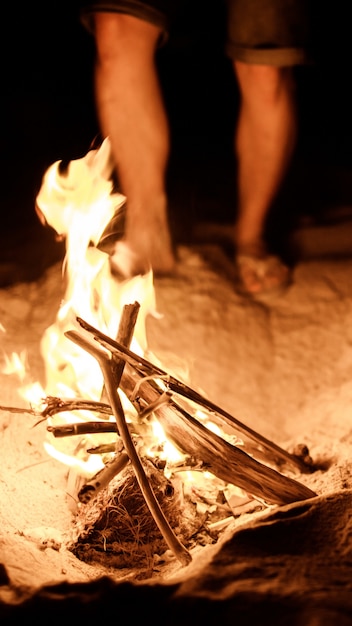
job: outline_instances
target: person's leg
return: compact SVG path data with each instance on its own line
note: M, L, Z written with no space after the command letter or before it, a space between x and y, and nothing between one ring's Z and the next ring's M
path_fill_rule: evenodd
M94 22L97 54L96 65L96 99L101 128L104 135L109 137L121 191L127 198L126 221L124 239L129 255L123 260L131 266L122 268L126 274L135 274L151 268L157 273L167 273L172 271L175 262L168 225L165 175L169 152L169 131L155 64L155 52L161 32L160 28L144 20L120 13L96 12ZM118 245L117 264L119 251Z
M311 62L311 7L307 0L227 0L227 29L226 52L232 61L240 92L240 108L235 143L238 167L238 217L235 230L235 241L237 248L237 263L244 290L253 294L268 291L272 288L285 284L289 276L288 270L278 257L270 255L265 239L266 221L287 171L295 146L297 129L294 67ZM262 257L260 262L256 263L258 257Z
M291 68L282 68L266 65L260 65L234 61L233 64L240 91L240 107L235 138L235 149L237 158L238 198L237 217L235 227L235 243L237 257L245 256L264 259L268 254L265 241L265 226L269 211L286 173L295 146L296 136L296 114L293 77ZM288 269L277 260L257 276L254 270L255 264L251 265L241 277L247 290L251 293L269 290L287 281Z
M238 250L260 256L266 250L263 238L268 211L284 178L295 146L296 134L296 114L291 69L248 64L236 61L234 65L241 95L240 108L235 139L238 173L238 214L235 237Z

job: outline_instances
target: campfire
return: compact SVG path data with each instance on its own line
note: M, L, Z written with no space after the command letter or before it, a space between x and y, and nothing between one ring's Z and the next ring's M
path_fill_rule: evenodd
M157 316L152 272L131 278L116 276L111 265L107 242L122 236L125 198L115 190L112 182L109 143L107 139L98 149L93 149L83 158L69 163L66 167L60 162L53 164L46 173L37 200L37 211L42 220L67 242L63 268L65 294L54 323L43 335L41 349L46 369L46 388L40 391L26 390L29 409L0 407L14 413L26 410L39 423L46 422L45 450L69 469L67 489L70 503L74 503L75 521L69 548L79 559L107 564L111 567L137 566L175 558L183 566L190 563L194 546L215 543L227 524L242 514L270 506L289 504L314 497L316 493L299 481L299 476L315 469L307 447L302 445L289 452L249 427L201 393L149 351L146 324L148 315Z

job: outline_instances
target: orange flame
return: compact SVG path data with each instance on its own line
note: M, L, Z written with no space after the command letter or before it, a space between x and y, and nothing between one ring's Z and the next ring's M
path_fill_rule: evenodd
M60 160L50 166L43 178L42 185L37 198L37 210L42 219L66 240L66 253L63 265L63 274L66 284L65 293L54 323L44 333L41 343L41 351L46 365L46 391L48 395L70 398L77 397L99 401L103 386L103 376L96 360L65 337L64 333L77 325L76 318L80 317L109 336L116 336L122 311L126 304L137 301L141 304L131 347L137 354L143 354L147 351L146 318L149 314L156 315L154 286L152 272L121 281L112 275L109 255L96 247L109 221L123 208L126 199L122 194L114 193L111 179L111 160L109 140L107 138L97 150L92 150L83 158L71 161L64 173ZM71 448L69 442L60 442L60 452L57 441L51 441L46 447L49 453L68 465L72 465L71 451L66 455L67 447ZM49 420L52 425L72 421L72 413L61 414ZM94 444L105 443L114 437L105 434L99 437L94 434ZM76 421L93 418L88 412L74 416ZM81 473L87 473L87 465L78 461ZM127 403L127 411L131 412L132 406ZM94 458L94 470L97 471L96 462Z

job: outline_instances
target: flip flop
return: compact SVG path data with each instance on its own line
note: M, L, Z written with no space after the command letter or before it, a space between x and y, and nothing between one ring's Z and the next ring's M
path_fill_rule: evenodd
M291 274L289 268L275 255L267 255L260 258L244 254L239 254L236 258L237 290L240 294L258 300L266 300L281 295L287 288L291 281Z

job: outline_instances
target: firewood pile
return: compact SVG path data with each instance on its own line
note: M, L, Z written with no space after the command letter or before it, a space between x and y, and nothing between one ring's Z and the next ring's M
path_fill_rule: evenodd
M113 443L86 450L88 454L110 454L103 469L79 486L77 497L79 503L75 525L75 541L69 548L81 559L89 562L97 560L113 567L135 566L152 562L156 555L170 554L184 566L191 562L191 548L198 544L215 543L224 520L235 515L224 494L232 485L252 507L286 504L315 497L314 491L284 473L308 473L315 469L305 446L290 453L258 434L187 385L151 362L131 351L130 346L140 305L136 302L124 307L116 340L109 337L77 316L77 328L64 334L97 360L103 374L104 384L100 402L81 399L66 400L47 396L40 418L46 419L61 412L87 410L97 413L97 420L46 427L55 438L96 433L114 433ZM165 462L156 454L151 457L145 451L143 440L153 418L159 422L167 438L183 455L183 461L165 474ZM188 490L181 476L189 470L196 471L203 475L204 491ZM119 390L126 396L136 412L136 420L127 421ZM212 431L198 417L197 410L219 426L221 434ZM219 487L213 489L214 479Z

